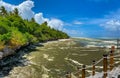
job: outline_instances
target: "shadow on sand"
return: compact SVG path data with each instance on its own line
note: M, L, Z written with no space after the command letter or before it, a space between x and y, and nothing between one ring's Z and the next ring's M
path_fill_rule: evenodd
M30 45L23 47L22 47L18 50L17 50L15 54L8 56L0 60L0 77L4 77L9 75L10 71L15 67L21 66L25 66L29 64L29 60L28 60L24 57L22 57L26 54L28 54L34 51L38 51L36 48L37 46L42 47L44 46L41 44L37 44L35 45Z

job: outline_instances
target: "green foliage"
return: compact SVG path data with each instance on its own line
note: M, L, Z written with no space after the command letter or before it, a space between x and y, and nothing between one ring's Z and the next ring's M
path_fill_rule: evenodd
M0 34L4 34L9 32L9 26L11 25L10 21L5 18L1 17L0 18Z
M0 51L3 50L4 46L5 46L5 42L0 40Z
M6 45L8 43L11 38L11 33L7 33L7 34L0 35L0 41L4 41Z
M37 38L30 34L26 32L25 34L24 34L27 40L27 42L31 43L35 43L38 42Z
M0 34L3 34L8 33L8 29L7 29L6 25L2 24L0 24Z
M49 27L47 24L47 22L44 22L44 23L40 25L37 23L36 23L34 18L33 18L30 20L26 20L22 19L19 15L19 13L18 9L14 8L16 9L12 12L7 12L3 6L0 9L0 16L1 14L0 19L0 42L3 48L3 45L8 45L12 47L13 48L17 47L18 46L22 46L27 44L28 43L35 43L39 41L44 42L44 41L53 40L67 38L69 38L69 36L65 33L61 31L57 30L54 29Z
M11 26L18 28L19 31L23 33L26 32L26 28L24 22L21 20L17 21L12 22L12 25Z
M13 30L11 33L12 36L11 41L11 42L16 44L17 45L25 45L27 41L27 39L24 35L24 34L17 30Z

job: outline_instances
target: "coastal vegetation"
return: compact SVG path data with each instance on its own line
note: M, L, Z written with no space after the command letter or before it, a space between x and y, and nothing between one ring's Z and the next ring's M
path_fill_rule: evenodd
M10 49L16 51L14 50L21 48L19 47L24 46L28 44L33 44L39 42L45 42L50 40L54 40L61 39L69 38L69 36L65 33L59 30L54 29L47 25L47 22L45 22L41 24L36 23L33 17L31 20L23 19L22 18L19 13L18 9L16 8L12 11L8 12L3 5L1 8L0 6L0 51L4 52L5 47L9 48Z

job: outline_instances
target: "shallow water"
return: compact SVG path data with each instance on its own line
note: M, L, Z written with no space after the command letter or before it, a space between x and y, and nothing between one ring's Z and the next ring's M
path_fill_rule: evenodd
M5 78L64 78L66 72L71 72L75 73L76 72L78 67L81 68L83 64L87 66L87 67L91 67L92 62L93 60L97 60L101 59L103 54L107 53L106 49L105 48L101 48L97 46L98 47L87 47L88 43L86 43L91 41L86 40L75 39L71 40L61 41L56 41L45 43L44 42L44 46L38 46L32 51L21 56L28 60L27 63L27 65L21 66L19 65L12 68L7 77L6 75ZM101 68L102 62L96 67L99 68L95 70L100 71L101 71ZM87 75L90 75L91 73L91 68L87 69ZM102 41L98 41L94 40L96 41L92 41L92 44L97 44L95 43L100 42ZM82 43L86 42L85 43L85 44ZM108 50L109 52L109 49Z

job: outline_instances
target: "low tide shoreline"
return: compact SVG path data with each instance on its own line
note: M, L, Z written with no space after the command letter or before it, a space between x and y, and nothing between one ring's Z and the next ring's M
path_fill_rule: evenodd
M72 72L76 71L76 67L78 66L81 67L84 63L88 68L91 64L91 59L99 60L102 56L104 53L103 51L98 49L99 48L90 48L82 47L81 44L77 43L75 40L70 38L71 39L61 39L53 41L48 41L43 43L39 43L32 45L31 45L26 48L26 47L19 52L18 51L19 57L18 55L14 55L11 57L16 57L11 59L8 64L4 65L3 64L3 69L1 71L4 73L3 71L8 71L8 70L5 69L11 68L9 70L8 75L3 76L6 78L17 78L15 77L22 78L27 78L35 76L33 77L36 78L47 78L51 77L54 78L58 78L63 77L66 72L68 71L72 71ZM16 62L13 63L13 61L15 58ZM11 66L11 62L13 65L15 66ZM91 72L91 70L86 71L89 72ZM100 66L98 65L100 68L101 66L100 64ZM86 61L83 60L86 59ZM34 49L31 49L32 48ZM26 73L28 74L25 74Z
M69 41L73 39L59 39L57 40L56 40L44 42L40 43L42 42L39 42L35 44L31 44L29 43L23 46L19 46L14 49L12 49L6 46L5 47L2 52L1 50L0 53L0 60L8 56L13 55L15 55L13 54L23 49L24 48L29 47L27 46L34 45L32 46L37 45L42 45L40 46L52 43L55 43L61 41Z
M10 74L8 73L15 68L21 66L19 67L24 66L28 66L30 63L31 65L31 63L28 58L24 57L24 56L29 54L32 50L35 50L35 48L41 46L42 49L42 45L44 48L44 45L55 43L59 42L60 41L68 41L72 39L60 39L58 40L52 41L42 42L44 43L31 44L24 46L20 48L14 52L11 53L7 55L0 59L0 69L1 67L0 74L0 78L3 77L8 78L10 78L6 76Z
M14 53L2 58L1 60L0 58L0 68L1 66L0 77L10 78L8 77L10 76L8 76L12 69L13 71L15 67L16 70L16 67L20 67L21 69L21 66L28 66L34 63L29 61L30 59L25 56L30 54L28 53L32 52L29 50L35 50L36 47L41 47L41 48L45 46L50 44L50 45L54 43L64 42L68 41L68 42L72 40L73 39L58 39L60 40L49 41L41 43L34 44L32 45L28 45L21 48L16 51L18 52L14 52Z

